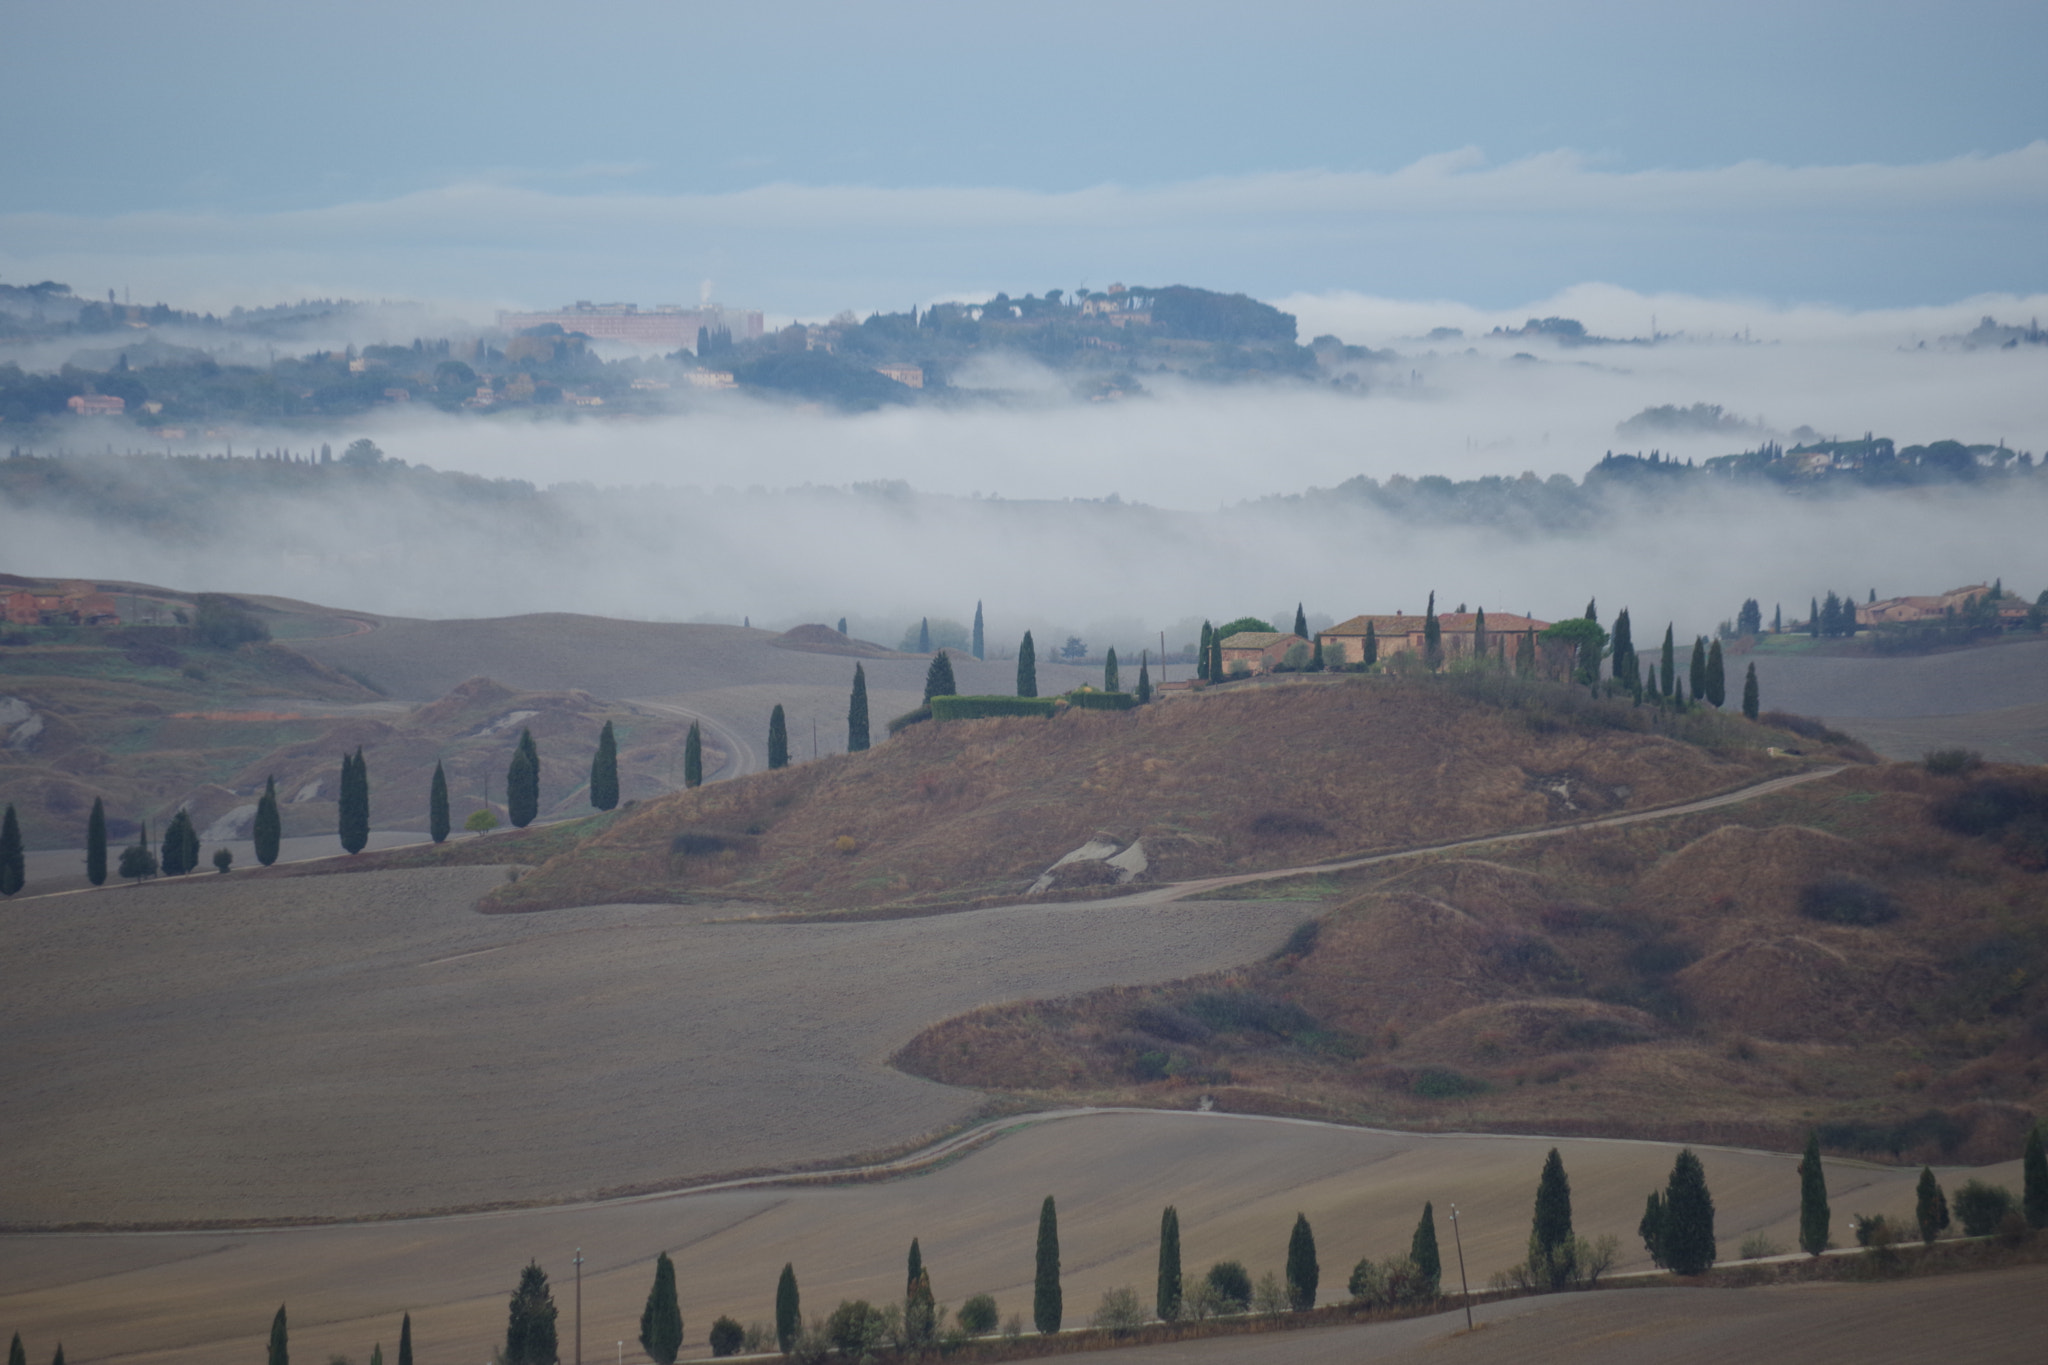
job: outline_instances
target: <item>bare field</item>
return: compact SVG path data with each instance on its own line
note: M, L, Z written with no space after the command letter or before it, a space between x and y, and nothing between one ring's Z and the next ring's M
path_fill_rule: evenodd
M1966 714L1870 719L1829 719L1827 724L1852 733L1885 757L1903 761L1918 760L1929 751L1955 747L1974 748L1996 763L2048 764L2048 701Z
M706 907L604 906L533 916L480 916L470 907L505 871L485 866L281 880L208 876L0 906L0 996L9 1002L10 1045L0 1063L11 1177L0 1197L0 1219L12 1224L153 1223L366 1215L567 1198L826 1159L908 1143L974 1113L982 1097L892 1071L886 1059L921 1028L983 1003L1176 977L1256 957L1277 947L1302 914L1286 904L1032 906L905 922L846 925L710 923Z
M1423 1199L1436 1201L1448 1275L1456 1276L1448 1204L1460 1205L1466 1258L1476 1283L1521 1254L1547 1138L1390 1133L1244 1116L1119 1112L1027 1123L963 1158L912 1179L881 1183L748 1189L420 1221L254 1232L138 1234L22 1234L0 1238L0 1323L19 1328L33 1353L63 1340L70 1358L170 1365L257 1358L275 1306L288 1304L296 1356L365 1358L373 1341L393 1350L400 1313L412 1312L419 1365L463 1365L502 1340L506 1298L524 1261L537 1256L555 1284L565 1360L573 1351L572 1247L584 1249L584 1345L592 1361L633 1347L656 1252L675 1256L690 1355L701 1356L712 1317L768 1320L779 1266L794 1263L808 1313L823 1314L844 1297L899 1298L906 1246L918 1236L942 1302L990 1291L1004 1312L1028 1312L1037 1203L1049 1192L1059 1200L1067 1323L1082 1324L1106 1288L1130 1284L1149 1301L1160 1207L1179 1207L1185 1264L1192 1275L1217 1259L1240 1258L1257 1274L1280 1269L1294 1212L1307 1212L1316 1230L1325 1302L1338 1300L1354 1261L1404 1251ZM1634 1230L1645 1192L1665 1179L1675 1149L1664 1144L1570 1138L1558 1143L1572 1181L1577 1229L1620 1237L1626 1268L1645 1268ZM1703 1148L1724 1253L1756 1230L1789 1247L1796 1237L1796 1157ZM1654 1331L1778 1296L1840 1305L1859 1290L1822 1286L1786 1291L1698 1291L1645 1320L1638 1294L1583 1296L1482 1311L1564 1318L1523 1339L1568 1354L1572 1317ZM1151 1348L1145 1351L1314 1360L1324 1341L1354 1354L1379 1341L1442 1341L1454 1324L1441 1316L1421 1322ZM1910 1217L1914 1171L1827 1162L1838 1238L1852 1211ZM1869 1295L1967 1295L1991 1276L1888 1286ZM2017 1162L1977 1173L2016 1187ZM1951 1190L1965 1173L1941 1172Z

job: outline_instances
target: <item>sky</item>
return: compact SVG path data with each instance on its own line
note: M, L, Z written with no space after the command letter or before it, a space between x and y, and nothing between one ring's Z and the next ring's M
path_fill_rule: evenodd
M214 308L300 296L413 297L487 310L596 297L671 303L701 296L806 318L992 292L1180 281L1271 297L1330 292L1509 309L1581 285L1863 310L2048 291L2048 107L2037 59L2048 47L2048 8L2035 3L1481 3L1144 3L650 3L295 6L237 0L88 0L64 4L0 2L0 281L58 278L79 289Z

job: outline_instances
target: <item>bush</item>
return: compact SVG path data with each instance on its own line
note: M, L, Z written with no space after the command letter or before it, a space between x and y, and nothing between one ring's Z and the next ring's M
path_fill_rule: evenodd
M1900 907L1894 898L1882 888L1856 877L1840 875L1824 878L1803 888L1798 896L1798 910L1803 916L1821 922L1859 926L1872 926L1890 921L1899 915Z
M960 1328L972 1335L987 1335L995 1330L999 1321L998 1305L992 1295L981 1293L968 1298L958 1309L956 1320Z
M709 1335L709 1343L714 1357L730 1356L739 1353L745 1343L745 1329L735 1320L728 1316L721 1316L712 1323Z
M487 808L482 808L472 813L465 821L464 828L472 833L484 833L497 828L499 822L494 812Z
M1951 1207L1966 1236L1987 1236L1996 1231L2005 1216L2014 1209L2014 1198L2006 1188L1971 1179L1958 1191L1951 1202Z
M886 728L891 737L912 725L930 720L934 717L931 705L927 704L888 721Z
M1068 692L1064 699L1072 705L1080 708L1117 711L1133 709L1139 704L1135 693L1091 691ZM1024 699L1029 700L1052 700L1048 699ZM1012 701L1021 699L1007 698Z
M1936 775L1951 776L1967 775L1981 767L1984 761L1980 752L1964 748L1950 748L1926 752L1922 762L1927 771Z
M1217 1311L1226 1313L1247 1311L1251 1301L1253 1289L1250 1275L1242 1263L1234 1260L1215 1263L1207 1273L1204 1282L1214 1294L1218 1304Z
M1277 1274L1269 1271L1259 1279L1253 1291L1251 1305L1256 1312L1263 1315L1274 1315L1290 1311L1293 1306L1288 1292Z
M1317 1030L1317 1020L1297 1004L1250 991L1204 993L1188 1001L1188 1013L1202 1024L1218 1031L1264 1034L1283 1039Z
M1134 1289L1127 1285L1106 1291L1090 1321L1093 1327L1121 1336L1137 1329L1145 1323L1147 1316Z
M1362 1307L1381 1308L1396 1308L1429 1301L1436 1297L1427 1277L1409 1256L1394 1256L1376 1265L1368 1258L1362 1259L1353 1270L1348 1286L1352 1301Z
M1857 1214L1852 1216L1852 1223L1858 1245L1863 1247L1888 1246L1894 1238L1884 1215L1865 1215Z
M1026 716L1049 717L1054 714L1060 698L997 696L937 696L932 698L927 709L931 718L941 721L955 721L997 717ZM891 721L891 734L897 731L897 723Z
M1591 1239L1575 1235L1548 1255L1532 1241L1528 1258L1491 1277L1494 1288L1547 1293L1553 1289L1592 1288L1612 1266L1618 1254L1619 1240L1610 1234Z

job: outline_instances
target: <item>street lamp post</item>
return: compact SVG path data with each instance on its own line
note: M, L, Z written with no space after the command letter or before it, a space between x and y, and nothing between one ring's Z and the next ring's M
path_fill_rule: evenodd
M581 1272L584 1261L580 1247L576 1247L573 1261L576 1274L575 1297L575 1365L582 1365L582 1354L581 1350L582 1338Z
M1461 1288L1468 1325L1468 1331L1473 1329L1469 1290L1462 1248L1462 1240L1459 1216L1455 1202L1451 1207L1451 1217L1460 1268Z

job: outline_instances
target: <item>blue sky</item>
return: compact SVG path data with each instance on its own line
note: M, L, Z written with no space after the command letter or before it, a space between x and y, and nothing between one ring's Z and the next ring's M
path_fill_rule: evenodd
M1507 307L1592 280L1634 289L1876 308L2048 289L2048 97L2038 60L2048 48L2048 7L2037 3L1419 4L1219 3L509 4L5 3L0 121L0 280L45 276L211 306L310 292L531 304L602 295L650 302L692 297L707 277L724 298L807 315L908 303L959 292L1181 279L1266 295L1339 290Z

